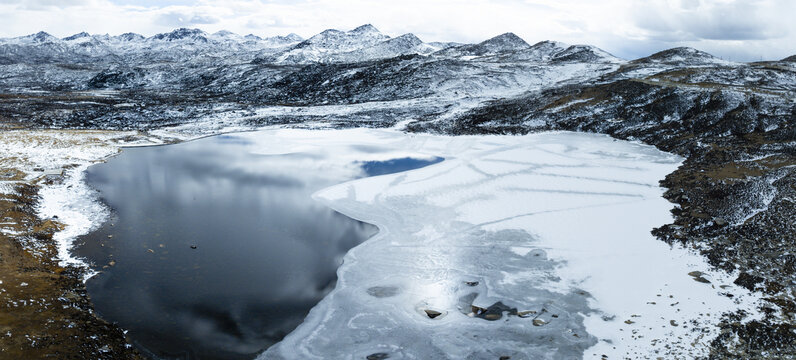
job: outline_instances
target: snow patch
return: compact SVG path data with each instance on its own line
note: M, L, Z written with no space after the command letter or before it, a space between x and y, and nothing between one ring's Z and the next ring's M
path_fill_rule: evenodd
M110 213L109 209L100 202L98 193L87 185L84 180L84 172L90 164L84 164L68 172L63 183L45 186L39 191L42 200L37 208L40 218L56 218L66 225L63 230L55 233L53 237L58 246L58 254L62 266L70 265L88 268L83 260L72 256L71 251L74 240L90 232L106 221ZM92 277L94 273L88 273L86 278Z

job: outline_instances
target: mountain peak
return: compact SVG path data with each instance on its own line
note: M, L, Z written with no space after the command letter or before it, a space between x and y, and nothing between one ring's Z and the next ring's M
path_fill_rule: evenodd
M665 50L664 50L642 58L632 61L635 63L665 63L672 64L683 63L687 64L704 63L712 63L720 60L708 53L689 47L677 47Z
M550 40L546 40L538 42L531 46L533 48L559 48L564 49L568 47L569 47L569 45L561 42Z
M153 36L153 39L158 40L173 41L191 38L192 39L198 40L203 42L207 42L206 33L199 29L178 28L169 33L164 33Z
M353 33L379 33L380 35L380 31L377 28L370 24L364 24L350 31Z
M269 61L280 63L306 63L320 61L324 58L332 54L340 54L370 47L389 39L390 37L380 33L376 28L371 25L367 24L346 32L333 29L329 29L313 36L306 40L301 41L299 36L292 34L287 36L294 40L300 42L276 54L268 56Z
M796 55L792 55L792 56L787 57L781 60L781 61L790 62L796 62Z
M367 24L347 32L334 29L328 29L304 41L301 46L304 47L313 44L324 47L334 47L341 46L350 48L360 42L363 42L362 46L371 45L376 42L388 39L389 37L380 33L376 28L371 25ZM292 34L299 38L296 34Z
M339 62L352 63L380 59L394 58L399 56L419 54L427 54L435 49L430 46L424 46L423 42L413 34L408 33L397 37L377 42L369 46L362 47L349 51L339 52L325 56L319 60L325 62ZM373 39L373 36L355 36L359 38Z
M91 36L87 33L85 32L81 32L64 38L62 39L66 41L76 40L78 39L90 37Z
M226 30L221 30L214 33L212 34L215 36L223 37L227 37L236 35L236 34L230 31Z
M422 43L422 39L421 41L417 36L412 33L407 33L390 40L388 41L403 41L411 43Z
M661 51L649 56L651 58L663 58L675 56L702 57L714 58L714 56L708 53L689 47L677 47Z
M622 60L609 53L595 46L589 45L572 45L554 55L553 60L559 62L568 62L572 61L577 62L614 62Z
M44 31L40 31L40 32L26 36L26 38L28 38L35 42L39 43L43 42L56 40L57 38Z
M126 41L143 40L145 36L136 33L128 32L115 37L121 40Z
M477 56L494 55L499 53L516 51L530 48L529 44L515 34L509 32L494 37L476 44L468 44L442 50L440 54L451 55L456 54L459 56Z
M476 45L481 48L484 53L496 53L520 50L530 48L530 45L521 38L513 33L509 32L488 39Z
M211 34L206 38L216 41L224 42L237 43L243 42L246 39L236 33L226 30L221 30Z
M305 39L295 34L291 33L291 34L284 36L276 36L264 38L258 38L258 40L261 40L269 44L270 47L281 47L302 42Z
M408 33L403 35L380 42L372 46L372 48L379 48L389 53L393 53L397 55L409 54L415 52L415 48L423 44L423 42L418 37L411 33Z
M336 29L327 29L312 37L325 36L331 36L335 35L344 34L344 32Z
M489 39L480 43L484 45L489 44L494 44L499 46L503 48L509 48L509 47L517 49L530 47L530 45L521 38L512 32L508 32Z
M522 49L514 53L513 58L519 61L544 62L550 60L566 50L570 46L567 44L555 41L546 40L544 41L538 42L528 48Z
M304 38L294 33L290 33L284 37L285 39L296 42L299 42L304 40Z

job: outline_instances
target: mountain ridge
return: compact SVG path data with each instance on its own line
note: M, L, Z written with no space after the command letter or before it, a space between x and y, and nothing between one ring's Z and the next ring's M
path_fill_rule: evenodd
M103 61L103 57L113 58L132 52L166 52L170 49L142 45L140 50L128 51L121 43L138 44L143 42L188 43L195 48L191 54L196 55L211 53L221 54L225 51L250 52L260 52L256 57L260 63L306 64L316 62L353 61L352 56L358 52L363 54L362 60L393 57L411 53L444 57L470 57L503 55L511 53L513 58L531 61L546 61L554 58L559 61L602 61L609 62L622 60L601 49L590 45L573 45L568 49L558 49L559 54L552 54L551 50L561 46L558 42L547 40L530 45L516 34L507 32L475 44L435 43L415 43L412 50L398 49L392 51L364 50L371 47L390 49L390 44L379 44L394 38L381 33L374 25L366 24L347 31L327 29L307 39L294 34L265 37L250 34L243 36L224 30L211 34L196 28L179 28L147 37L132 32L113 36L105 35L92 35L86 32L81 32L62 38L58 38L44 31L12 38L0 38L0 56L9 61L25 62L22 51L8 51L7 46L32 46L49 44L51 55L39 50L32 50L34 61ZM707 65L726 63L709 53L688 47L676 47L657 52L648 56L630 60L630 64L660 64L681 65L686 63ZM793 62L793 56L778 61ZM69 46L79 46L83 50L75 50ZM76 59L68 59L71 51ZM88 48L97 49L87 53ZM541 49L546 45L549 49Z

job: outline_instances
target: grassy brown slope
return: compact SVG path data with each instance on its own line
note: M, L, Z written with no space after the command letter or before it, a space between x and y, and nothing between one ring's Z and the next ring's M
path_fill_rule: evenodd
M34 211L37 187L32 185L19 185L14 194L0 194L0 216L5 228L15 230L16 234L12 236L0 234L0 303L3 309L0 313L0 359L138 359L139 355L127 346L124 336L120 329L95 317L77 269L60 267L57 260L57 249L52 237L61 226L57 221L37 219Z

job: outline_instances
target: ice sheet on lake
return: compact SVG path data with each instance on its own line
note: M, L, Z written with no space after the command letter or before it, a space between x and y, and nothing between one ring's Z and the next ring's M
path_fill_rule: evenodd
M453 137L402 134L391 130L354 129L322 131L286 130L248 134L267 145L264 153L285 153L308 146L325 148L331 158L364 156L358 149L380 149L384 153L406 153L445 157L443 162L409 172L366 178L334 186L316 193L316 198L348 216L378 225L381 233L350 251L339 271L337 288L313 309L302 325L260 357L264 359L384 359L496 359L503 356L519 359L598 357L678 357L698 355L706 351L712 332L691 331L695 322L710 327L724 311L739 307L732 301L753 300L751 295L727 297L718 294L729 280L709 271L701 257L658 241L649 233L652 228L671 222L670 205L663 197L658 181L677 167L682 159L647 146L590 134L548 133L524 136L487 136ZM697 282L687 273L700 270L713 284Z

